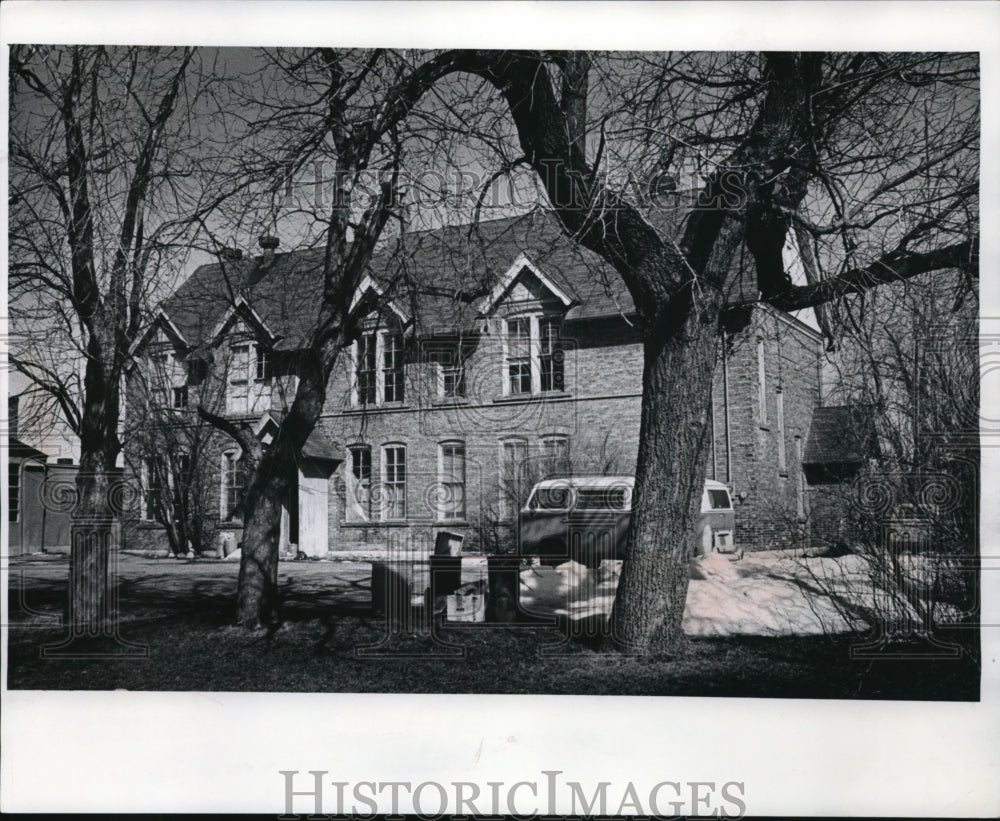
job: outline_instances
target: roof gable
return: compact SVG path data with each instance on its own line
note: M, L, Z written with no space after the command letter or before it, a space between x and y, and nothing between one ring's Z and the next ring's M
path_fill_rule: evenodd
M523 251L500 278L496 285L480 305L479 311L482 316L491 315L504 300L520 301L541 296L536 287L530 287L535 283L525 282L530 278L540 285L567 309L576 301L550 277L534 264ZM519 294L517 286L521 286Z

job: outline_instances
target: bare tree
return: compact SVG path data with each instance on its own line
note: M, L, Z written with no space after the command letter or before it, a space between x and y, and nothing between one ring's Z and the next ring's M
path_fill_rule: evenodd
M199 162L212 155L213 140L222 139L222 127L213 135L197 128L212 104L200 57L193 49L15 46L11 48L10 189L10 291L13 326L24 343L10 359L57 407L81 443L76 521L94 524L101 537L73 541L70 578L70 614L74 630L96 633L106 631L108 520L113 508L111 477L119 455L120 381L133 344L143 327L145 307L159 288L170 288L168 277L191 242L188 230L194 214L207 213L217 192L201 185Z
M629 551L611 620L614 643L634 653L673 649L678 639L688 581L688 534L705 472L708 408L718 345L723 330L744 327L756 300L734 302L730 299L744 249L755 270L758 300L788 311L818 306L922 273L957 268L973 283L977 271L978 63L967 55L796 54L655 56L622 61L584 53L475 51L437 54L411 81L397 106L407 107L426 90L427 77L463 72L478 75L494 87L508 107L526 163L537 175L551 205L569 234L612 264L628 288L639 312L645 363L635 509ZM624 185L606 172L609 158L624 162L652 158L648 145L660 155L624 178L646 183L669 183L668 173L682 147L696 151L708 171L683 219L668 228ZM609 147L607 123L622 118L621 91L627 78L631 136L619 151ZM796 284L782 262L782 250L792 233L797 234L808 282ZM832 338L837 330L823 317Z

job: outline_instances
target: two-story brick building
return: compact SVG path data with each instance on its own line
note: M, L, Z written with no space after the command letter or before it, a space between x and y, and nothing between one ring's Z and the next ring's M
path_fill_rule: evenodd
M552 215L538 211L525 216L409 234L376 255L354 301L362 330L342 356L329 383L325 410L301 457L296 493L287 502L282 529L282 551L316 556L343 550L393 547L429 550L441 529L463 533L469 545L491 550L510 545L517 511L535 479L554 472L631 473L637 456L642 378L642 352L631 298L613 269L565 236ZM143 425L145 397L174 408L173 425L197 425L192 409L198 401L250 424L266 443L295 393L294 367L320 302L322 251L276 252L277 240L264 238L260 256L227 255L198 269L164 305L139 347L140 373L147 373L153 392L129 391L132 424ZM814 409L821 404L820 335L791 315L758 307L748 326L721 343L710 421L713 434L708 475L728 483L737 502L737 541L749 549L808 541L809 492L801 463ZM217 541L239 542L238 502L243 483L237 446L216 432L191 455L207 475ZM164 488L134 455L144 493L126 530L129 541L150 543L160 530L148 500Z

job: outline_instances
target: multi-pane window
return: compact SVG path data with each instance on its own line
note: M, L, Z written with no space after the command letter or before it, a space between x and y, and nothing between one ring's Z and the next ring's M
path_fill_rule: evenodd
M371 495L372 461L371 447L364 445L356 445L349 448L350 462L347 474L347 494L346 515L347 521L360 522L367 522L371 520Z
M256 348L255 365L255 380L269 380L272 376L272 361L271 352L262 346L257 344Z
M189 394L188 393L188 386L181 386L172 388L172 405L174 409L184 409L188 407Z
M501 519L505 519L514 515L523 501L522 497L528 492L525 470L527 455L527 442L519 439L510 439L501 442L500 492L499 505Z
M404 367L405 363L403 339L401 332L383 332L372 331L362 333L355 346L355 405L372 405L385 402L392 403L404 401Z
M383 334L383 362L384 402L402 402L404 398L404 370L403 347L402 334L394 333Z
M238 454L234 452L223 453L222 476L222 515L225 521L241 518L241 512L240 507L244 498L246 478L244 465Z
M360 336L357 344L356 377L358 405L375 404L377 384L376 353L377 335L373 333L365 333Z
M439 485L440 489L437 514L440 520L460 520L465 518L466 453L464 442L448 442L440 445L439 458Z
M548 474L565 472L569 470L569 437L564 435L552 435L541 438L542 458L542 470Z
M506 368L504 390L507 395L515 396L543 392L561 391L565 389L564 370L564 355L561 334L561 317L526 316L507 319L505 340L506 348Z
M146 480L145 485L144 512L144 518L150 521L157 520L159 507L161 503L162 487L162 480L158 463L153 459L146 459L144 467Z
M465 381L465 370L463 365L461 363L451 366L447 366L442 369L442 392L444 397L449 398L464 398L466 394Z
M13 523L19 521L20 478L20 465L10 462L8 465L8 489L9 511L9 521Z
M559 391L563 390L564 381L563 376L563 355L560 338L560 320L556 318L544 318L539 321L540 343L540 349L539 360L542 391Z
M389 445L382 448L382 517L383 521L406 520L406 455L405 446L399 445Z
M243 384L247 382L249 365L249 344L242 344L231 347L230 377L231 384Z
M507 320L507 364L508 392L513 395L520 394L530 394L532 390L531 365L531 318L523 317Z

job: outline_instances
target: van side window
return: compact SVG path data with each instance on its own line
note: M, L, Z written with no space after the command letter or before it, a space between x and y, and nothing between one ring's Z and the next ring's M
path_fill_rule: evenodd
M576 510L610 510L619 511L628 509L626 505L628 494L628 489L624 487L609 487L605 488L577 488Z
M711 509L727 509L732 506L730 500L728 491L719 489L708 489L709 501Z

